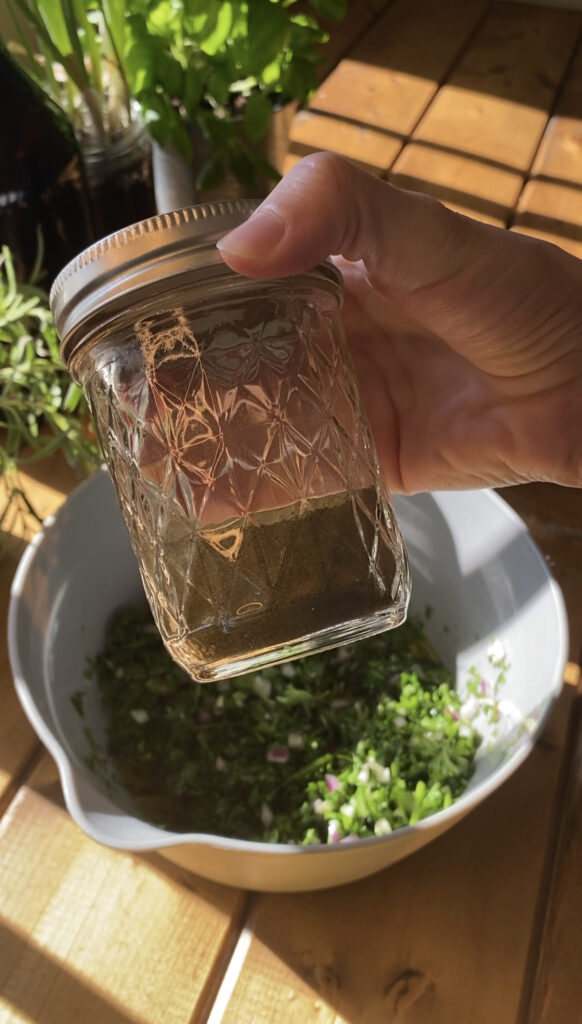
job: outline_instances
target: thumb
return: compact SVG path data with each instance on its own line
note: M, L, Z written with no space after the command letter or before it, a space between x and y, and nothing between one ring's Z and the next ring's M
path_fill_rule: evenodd
M301 159L286 175L248 220L218 241L218 248L225 262L235 271L253 277L275 277L304 272L331 255L341 255L349 261L363 260L370 271L381 266L383 279L390 275L392 259L398 264L392 269L396 277L407 276L411 289L440 276L449 276L459 258L451 239L451 224L456 217L435 200L420 194L402 191L362 171L334 154L318 153ZM446 254L447 266L442 266Z

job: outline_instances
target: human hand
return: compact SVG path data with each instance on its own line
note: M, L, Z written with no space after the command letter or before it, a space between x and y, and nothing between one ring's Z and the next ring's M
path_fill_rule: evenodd
M332 254L345 279L344 325L388 488L400 492L501 485L538 479L582 487L582 262L553 245L462 217L425 195L398 190L327 152L304 158L291 169L248 221L223 238L218 246L227 265L250 277L280 277L304 271Z

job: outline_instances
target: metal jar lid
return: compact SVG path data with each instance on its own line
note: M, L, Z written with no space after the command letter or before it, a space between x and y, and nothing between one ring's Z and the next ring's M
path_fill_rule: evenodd
M50 292L50 304L61 343L61 357L68 364L76 350L83 342L84 326L97 309L102 312L108 307L127 303L128 295L144 289L159 290L160 284L171 277L218 265L227 270L216 247L217 239L247 219L258 204L252 200L209 203L155 216L132 225L106 237L87 248L65 266L56 279Z
M102 239L86 249L64 267L53 284L50 295L50 305L61 342L60 352L64 362L69 365L74 355L87 339L88 322L98 313L100 320L127 306L146 290L152 295L166 289L168 279L180 275L189 275L201 270L214 273L233 274L223 261L216 247L218 239L248 218L259 204L254 199L203 204L160 215L138 222ZM315 268L315 272L338 285L342 276L331 262L326 261Z

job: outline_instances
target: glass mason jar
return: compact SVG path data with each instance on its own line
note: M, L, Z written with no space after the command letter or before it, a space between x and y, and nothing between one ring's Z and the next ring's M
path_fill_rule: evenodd
M80 138L91 206L94 232L93 239L99 239L137 221L150 216L156 212L151 139L134 109L133 118L108 129L103 138L99 138L94 129L80 132Z
M54 284L51 301L66 363L87 395L157 626L172 657L200 682L219 679L368 636L400 624L405 619L410 586L407 556L383 481L340 324L340 274L329 262L292 278L259 281L243 278L226 267L215 247L216 239L248 217L255 204L242 201L210 204L152 218L100 241L67 266Z

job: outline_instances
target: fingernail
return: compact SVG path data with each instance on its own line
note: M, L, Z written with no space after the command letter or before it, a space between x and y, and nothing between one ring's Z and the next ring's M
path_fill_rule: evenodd
M217 248L222 252L252 260L260 259L269 254L281 240L285 232L285 225L278 215L267 209L260 209L245 222L221 238L217 243Z

